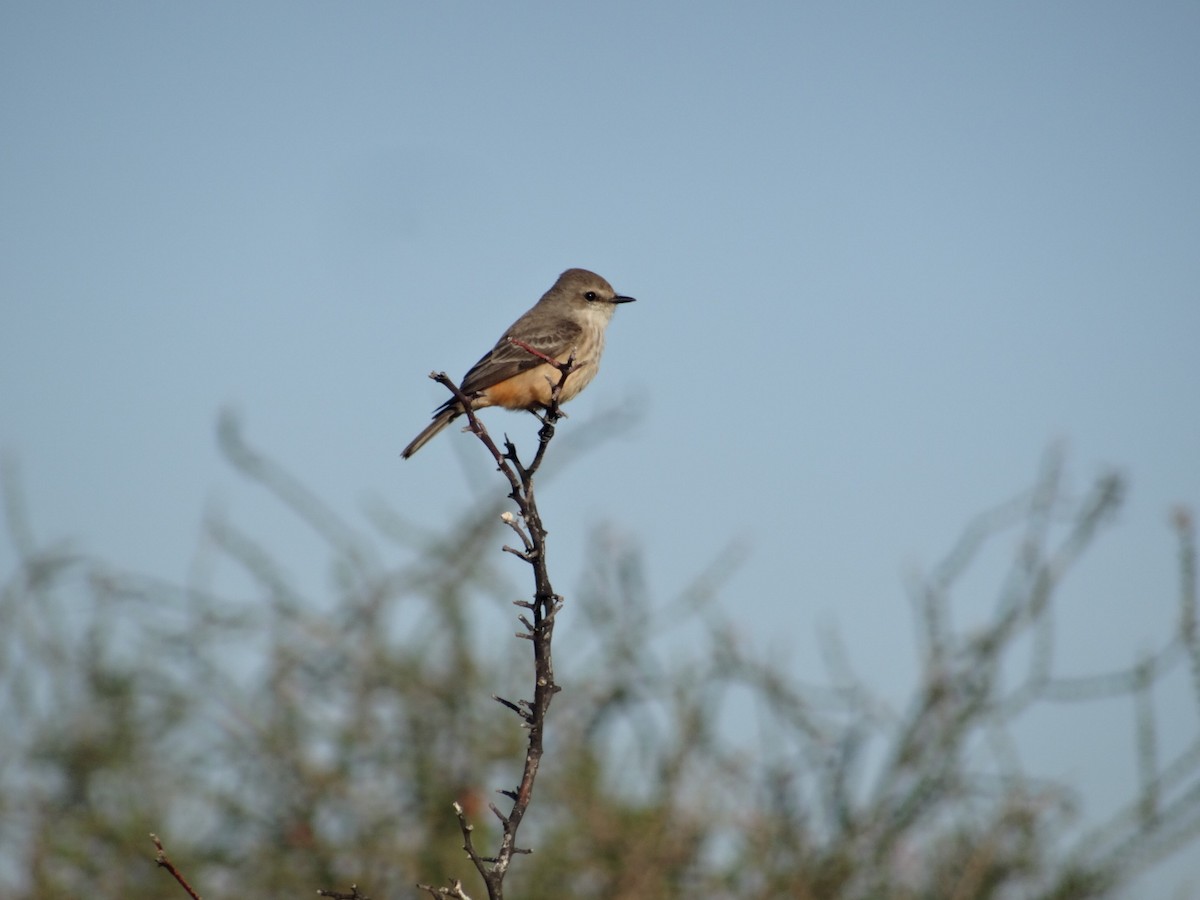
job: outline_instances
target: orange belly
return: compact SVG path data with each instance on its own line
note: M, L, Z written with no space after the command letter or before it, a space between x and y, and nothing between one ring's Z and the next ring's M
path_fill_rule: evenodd
M477 406L498 406L513 410L533 409L548 406L553 386L557 384L561 375L557 369L547 364L543 364L483 390ZM589 383L597 370L593 364L585 364L568 376L560 395L560 400L564 402L573 398Z

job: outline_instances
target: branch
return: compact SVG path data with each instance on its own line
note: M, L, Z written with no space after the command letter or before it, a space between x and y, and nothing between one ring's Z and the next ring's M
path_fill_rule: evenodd
M317 892L318 896L332 898L332 900L372 900L366 895L359 893L357 884L352 884L350 893L320 889Z
M157 849L155 861L158 866L167 870L193 900L201 900L200 896L190 885L182 874L166 855L163 845L156 834L151 833L150 837ZM368 900L368 898L362 898L362 900Z
M419 883L415 886L419 889L426 891L433 897L440 897L457 898L457 900L471 900L471 898L464 892L461 881L457 879L450 879L450 887L435 887L431 885Z
M513 802L507 814L491 804L502 830L500 845L494 856L484 857L474 849L471 826L459 804L454 806L464 838L464 850L484 881L490 900L502 900L503 882L513 855L532 852L515 844L517 833L529 805L542 756L545 724L552 698L561 688L555 683L551 647L555 618L564 601L553 589L546 562L546 531L535 501L533 477L541 465L558 420L563 417L560 401L563 384L576 367L574 350L565 362L556 361L518 339L509 341L558 369L558 382L552 385L550 401L541 414L538 449L529 465L523 464L514 444L506 438L502 452L477 416L469 398L445 373L432 373L430 377L447 388L460 405L469 422L468 428L483 444L510 485L509 497L517 506L517 515L505 511L501 520L520 538L521 550L506 546L502 549L530 564L534 582L533 600L515 602L530 613L518 617L526 632L517 635L532 643L534 659L533 701L522 700L516 703L495 697L501 704L518 713L529 734L521 780L515 790L504 789L499 792ZM417 886L435 897L452 897L467 900L459 880L450 880L450 887Z

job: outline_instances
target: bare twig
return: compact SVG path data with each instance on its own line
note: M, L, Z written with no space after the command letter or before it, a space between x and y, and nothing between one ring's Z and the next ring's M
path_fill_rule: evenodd
M457 898L457 900L471 900L468 894L464 892L461 881L457 879L451 879L449 887L436 887L426 884L416 884L417 888L425 891L434 897L440 897Z
M464 840L463 848L477 869L483 869L483 860L474 847L473 838L473 826L467 821L464 809L457 801L453 805Z
M343 892L321 889L317 891L318 896L332 898L332 900L372 900L369 896L360 893L357 884L352 884L350 892Z
M158 866L166 869L193 900L201 900L200 896L190 885L179 870L168 858L162 843L156 834L151 833L150 837L157 849L155 861Z

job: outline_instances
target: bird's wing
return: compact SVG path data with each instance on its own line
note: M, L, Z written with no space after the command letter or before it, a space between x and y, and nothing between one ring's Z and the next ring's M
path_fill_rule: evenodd
M461 385L462 392L469 394L480 391L546 362L542 359L508 340L516 334L523 342L549 357L556 358L567 352L579 342L583 329L580 325L567 319L560 319L539 330L523 326L520 321L510 328L491 351L484 355L470 370L464 378Z

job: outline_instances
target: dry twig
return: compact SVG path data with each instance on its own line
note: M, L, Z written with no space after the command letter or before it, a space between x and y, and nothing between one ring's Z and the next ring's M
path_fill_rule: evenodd
M445 373L431 373L431 378L446 387L461 404L469 423L467 430L475 434L491 454L510 487L509 497L517 506L517 515L506 512L501 518L520 539L522 550L506 546L502 549L529 563L535 576L533 601L514 601L528 612L517 617L525 630L516 637L531 641L534 657L534 688L532 701L522 700L515 703L495 696L496 700L517 714L529 733L522 778L516 788L499 792L513 802L507 813L489 803L502 828L500 845L494 856L483 856L475 849L472 837L473 828L459 803L454 804L466 853L486 885L490 900L503 898L503 882L513 855L532 852L516 844L517 831L527 811L542 757L545 722L552 698L561 688L555 683L551 647L555 617L564 599L553 590L546 562L546 531L536 504L533 478L542 463L557 422L563 416L559 401L563 385L575 368L573 352L566 362L557 362L518 340L512 342L558 369L560 378L552 388L550 403L540 415L539 446L530 464L523 464L512 441L506 438L502 452L476 415L469 399ZM467 899L459 880L451 880L450 887L417 886L434 896Z
M157 849L155 861L158 866L166 869L193 900L201 900L200 896L190 885L179 870L168 858L162 843L157 835L152 833L150 837Z

